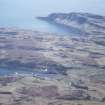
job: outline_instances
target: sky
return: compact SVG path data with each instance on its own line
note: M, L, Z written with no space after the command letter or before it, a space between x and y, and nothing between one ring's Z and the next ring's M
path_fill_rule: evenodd
M105 0L0 0L0 13L4 12L3 11L7 13L10 13L11 10L11 13L15 11L17 12L17 15L19 11L23 11L24 13L28 12L27 13L31 12L32 13L33 11L33 15L35 10L35 13L37 10L37 13L34 14L36 14L47 14L51 12L87 12L99 14L105 15ZM27 11L26 9L27 7ZM11 8L13 9L10 9Z

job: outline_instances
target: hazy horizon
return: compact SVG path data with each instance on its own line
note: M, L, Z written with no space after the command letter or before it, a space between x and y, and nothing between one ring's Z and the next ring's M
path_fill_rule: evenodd
M2 13L4 14L0 14L0 16L5 15L11 12L10 16L11 15L13 15L14 11L17 12L18 15L21 10L23 13L24 14L28 13L33 12L33 16L34 15L34 11L36 12L37 9L37 14L40 15L46 15L52 12L86 12L98 14L105 15L105 11L102 10L104 10L105 2L104 0L77 0L79 1L75 0L56 0L58 1L54 0L37 0L39 1L31 0L26 0L28 1L24 0L0 0L0 11L1 13L4 12ZM8 8L7 6L8 4ZM27 7L27 11L26 9ZM43 14L42 12L43 10ZM13 9L10 9L11 8Z
M44 22L38 21L40 20L35 19L35 17L40 16L46 16L51 13L56 12L56 13L59 12L67 13L74 12L85 12L97 14L105 15L105 11L103 11L105 6L105 1L103 0L37 0L39 1L35 0L0 0L0 26L7 27L15 27L33 29L41 30L43 31L58 32L62 31L62 29L56 29L58 28L54 26L54 27L49 24L48 24ZM64 32L65 34L65 31Z

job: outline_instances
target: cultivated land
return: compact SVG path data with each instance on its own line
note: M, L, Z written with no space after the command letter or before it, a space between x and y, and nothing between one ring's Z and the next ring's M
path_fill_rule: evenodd
M4 76L0 76L0 105L105 105L105 36L103 26L100 34L95 34L94 31L90 31L82 32L82 35L77 37L69 36L62 36L54 34L35 31L9 28L0 28L0 65L1 71L6 70L12 71L9 73L14 73L18 71L20 72L20 74L16 73L15 75ZM95 26L94 28L95 32L100 30L95 30ZM27 73L24 76L23 73Z

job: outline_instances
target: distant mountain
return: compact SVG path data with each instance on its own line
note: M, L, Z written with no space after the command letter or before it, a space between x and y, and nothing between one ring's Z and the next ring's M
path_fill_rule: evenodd
M53 23L59 25L61 25L68 28L74 28L74 29L82 31L83 34L96 34L94 35L98 34L96 35L101 34L105 34L105 16L95 15L97 14L83 13L53 13L48 16L46 17L38 17L38 19L39 19Z

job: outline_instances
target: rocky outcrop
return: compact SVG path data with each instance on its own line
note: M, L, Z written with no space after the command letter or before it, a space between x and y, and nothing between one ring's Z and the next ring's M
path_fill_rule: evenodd
M58 99L69 100L90 100L91 98L91 96L90 96L85 92L82 90L74 90L76 91L72 91L69 95L66 95L58 97Z
M36 97L42 97L46 98L44 97L50 98L59 96L58 90L57 86L45 86L41 87L28 87L30 88L24 87L20 90L18 92L25 95Z

